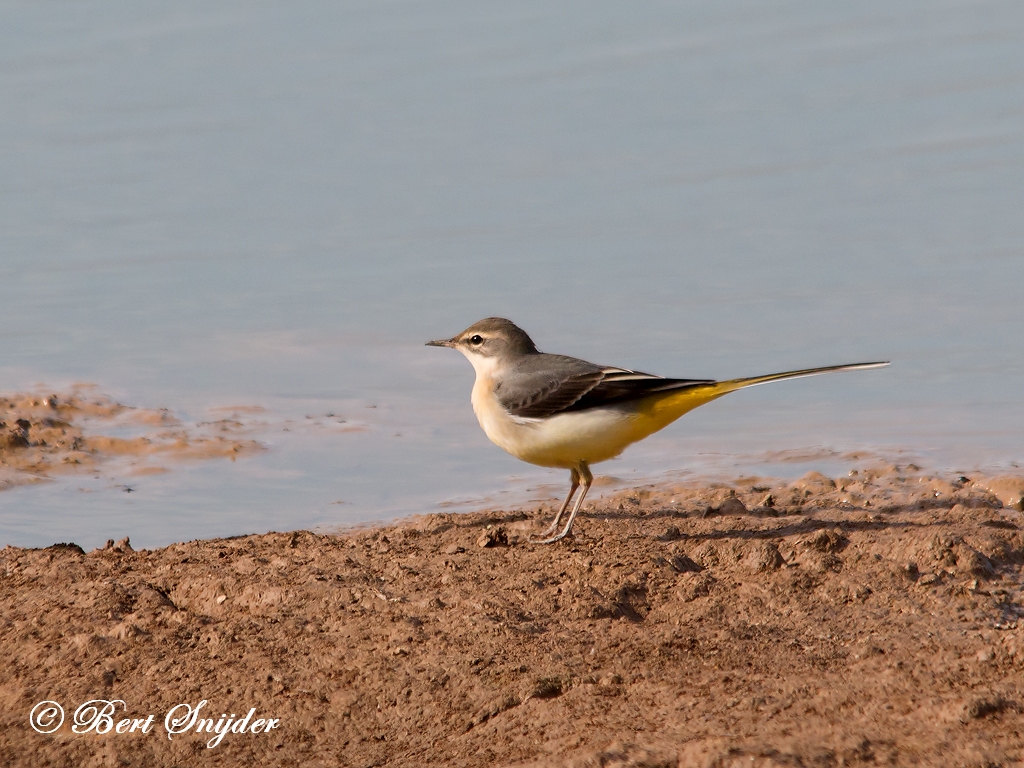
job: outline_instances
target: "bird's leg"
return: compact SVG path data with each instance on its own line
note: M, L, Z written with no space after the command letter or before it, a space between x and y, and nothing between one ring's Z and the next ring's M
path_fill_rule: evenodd
M582 489L580 495L577 499L564 529L558 534L552 537L537 542L535 543L544 544L553 543L560 540L569 534L575 518L582 506L583 502L592 483L593 477L586 463L581 463L578 470L581 481Z
M544 531L540 536L544 537L548 536L556 530L562 517L569 505L580 484L580 475L574 467L571 471L571 486L568 494L549 528Z

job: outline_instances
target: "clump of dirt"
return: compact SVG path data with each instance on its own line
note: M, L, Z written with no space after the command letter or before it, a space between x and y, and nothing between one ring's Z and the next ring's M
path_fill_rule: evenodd
M91 470L98 464L116 458L129 461L134 475L165 471L160 462L167 460L195 460L225 457L234 458L263 450L261 443L225 433L242 424L228 420L202 425L184 425L169 410L138 408L117 403L86 388L59 394L20 394L0 396L0 489L46 480L53 475ZM102 431L121 431L122 436L105 436Z
M333 535L293 532L178 544L156 551L133 551L127 539L86 554L71 542L40 550L0 549L0 763L15 766L311 765L747 766L931 765L1008 766L1024 761L1024 521L1018 510L1000 500L986 479L928 475L908 466L786 483L748 478L732 484L648 487L596 502L580 514L573 537L549 547L527 541L550 521L551 508L424 516L392 526ZM163 717L175 705L203 701L212 714L280 719L271 733L230 733L211 749L209 733L166 736ZM156 716L153 733L73 733L73 709L91 699L122 700L124 717ZM28 713L43 699L63 704L69 721L48 736L31 730Z

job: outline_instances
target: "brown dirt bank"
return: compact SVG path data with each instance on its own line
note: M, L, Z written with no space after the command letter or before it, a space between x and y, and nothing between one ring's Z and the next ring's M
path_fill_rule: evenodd
M524 537L542 526L539 510L432 516L334 537L300 532L177 544L158 551L133 552L125 543L86 554L73 546L0 550L0 764L26 766L300 765L305 766L507 765L652 766L1014 765L1024 761L1024 549L1018 477L995 482L924 476L911 467L861 473L835 482L816 474L790 485L743 479L730 486L646 488L597 503L578 519L575 538L551 547L532 546ZM270 733L228 733L214 749L192 731L167 739L163 717L174 705L206 700L209 717L232 713L281 720ZM72 733L74 708L91 699L124 700L128 717L156 716L150 733ZM28 713L44 698L64 704L68 720L50 736L31 730Z

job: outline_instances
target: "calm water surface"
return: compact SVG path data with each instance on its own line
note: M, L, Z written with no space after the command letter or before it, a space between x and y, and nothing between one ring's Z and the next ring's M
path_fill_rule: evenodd
M1024 8L1019 2L795 2L483 4L464 2L151 3L135 2L8 3L0 13L0 392L91 382L123 403L168 408L196 423L224 406L262 406L257 435L271 450L251 459L180 466L168 474L135 478L127 495L115 470L0 494L0 544L41 545L72 539L86 547L129 534L136 546L273 529L323 528L447 508L526 502L562 493L566 473L523 465L487 443L468 405L473 371L457 353L421 346L490 314L511 317L544 349L667 375L722 378L858 360L893 359L888 370L796 381L739 393L700 410L597 470L631 483L660 478L843 471L850 450L947 469L1011 469L1024 458L1024 324L1019 304L1024 268ZM363 430L341 432L328 412Z

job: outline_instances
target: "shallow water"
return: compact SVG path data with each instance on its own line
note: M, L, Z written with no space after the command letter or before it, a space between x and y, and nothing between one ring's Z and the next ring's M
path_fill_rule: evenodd
M824 4L805 2L644 5L415 3L175 4L101 2L82 5L6 4L0 17L0 392L89 382L123 402L167 409L198 422L219 406L265 407L264 455L178 467L168 474L133 479L130 495L116 472L17 489L0 495L0 543L37 545L72 539L87 547L129 534L136 546L273 529L334 526L444 508L521 502L561 494L565 473L522 465L486 442L468 404L473 371L457 353L421 346L490 314L511 317L544 349L673 376L722 378L858 360L893 359L890 369L789 382L730 395L597 469L627 482L677 475L794 474L876 460L912 460L947 469L1007 468L1024 459L1024 337L1017 295L1024 275L1024 6L1013 2ZM358 432L287 428L329 413L366 427Z

